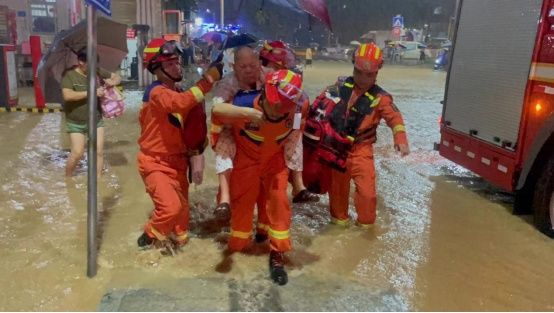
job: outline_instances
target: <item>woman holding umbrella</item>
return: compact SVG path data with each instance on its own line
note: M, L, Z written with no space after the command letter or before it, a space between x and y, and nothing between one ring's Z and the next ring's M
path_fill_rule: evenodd
M65 173L66 177L72 176L77 164L83 156L85 151L86 137L88 130L87 122L88 118L87 97L88 82L87 79L87 60L86 47L77 52L78 65L64 73L61 82L62 95L64 102L64 109L66 121L66 129L70 136L71 148L70 154L67 161ZM102 97L106 88L112 87L121 83L121 77L118 75L99 68L97 74L100 83L95 96ZM97 116L97 147L98 177L101 173L103 168L104 121L103 123L100 105L98 105Z

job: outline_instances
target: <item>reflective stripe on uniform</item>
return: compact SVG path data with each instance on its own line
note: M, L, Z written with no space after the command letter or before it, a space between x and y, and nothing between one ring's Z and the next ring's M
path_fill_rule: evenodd
M285 132L286 133L280 135L276 137L276 141L278 142L284 138L286 138L292 131L292 129L289 129L289 130Z
M223 131L223 127L222 125L218 125L213 123L211 123L210 130L210 132L215 133L221 133L222 129Z
M184 127L182 118L181 114L177 113L171 113L171 115L175 117L178 121L180 125L181 129L182 128Z
M345 86L349 88L353 88L354 86L355 85L347 82L345 82L344 85Z
M269 228L268 230L269 236L275 239L281 240L288 239L289 237L289 230L279 231Z
M399 124L399 125L394 126L393 129L393 134L395 134L399 132L405 132L406 130L404 125Z
M294 73L291 71L287 71L287 75L286 76L280 83L280 87L283 88L288 84L289 84L294 76Z
M152 226L150 227L150 231L156 238L157 239L161 241L167 240L167 237L159 232Z
M231 237L234 237L244 239L249 239L251 235L251 232L243 232L239 231L231 230Z
M373 100L370 106L372 108L373 108L379 105L380 101L381 98L377 98Z
M204 100L204 94L199 87L195 86L194 86L189 89L193 94L197 102L200 102Z
M364 56L366 51L367 45L364 44L360 46L360 50L359 51L358 56Z
M381 49L374 49L376 50L375 52L374 59L377 60L378 60L381 55Z
M370 101L374 101L375 97L370 94L369 92L365 92L364 95L369 98Z
M362 228L367 229L371 228L373 224L363 224L359 222L356 222L356 225Z
M269 225L261 223L258 222L257 228L265 231L269 231L270 228Z
M160 48L161 47L147 47L145 48L144 49L144 53L155 53L159 52Z
M257 135L252 132L248 131L249 130L244 130L244 133L249 137L254 140L259 142L263 142L265 137Z
M344 219L344 220L331 217L331 223L341 226L349 226L349 219Z
M319 141L320 139L320 137L307 133L304 133L303 135L308 138L312 140L316 140Z
M178 235L177 234L175 239L180 242L186 241L188 238L188 232L184 232L183 234Z

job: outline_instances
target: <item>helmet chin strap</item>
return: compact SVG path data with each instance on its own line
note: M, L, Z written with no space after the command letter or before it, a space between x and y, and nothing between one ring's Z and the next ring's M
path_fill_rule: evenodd
M174 77L172 76L168 73L167 73L163 67L162 65L161 69L164 74L165 75L169 78L175 82L178 82L182 80L183 79L183 75L177 76L179 77Z

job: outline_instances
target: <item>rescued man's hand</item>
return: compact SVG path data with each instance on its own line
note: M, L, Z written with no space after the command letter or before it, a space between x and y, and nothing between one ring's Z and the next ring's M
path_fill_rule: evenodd
M106 87L111 87L115 86L115 82L111 79L104 79L105 88Z
M103 87L99 87L98 89L97 87L96 95L97 93L97 97L101 98L102 97L105 95L105 88Z
M190 157L191 177L191 182L197 185L198 185L202 184L203 178L203 173L205 165L205 162L204 155L196 155Z
M409 146L406 144L396 144L395 146L395 150L399 151L402 157L409 155L410 151Z

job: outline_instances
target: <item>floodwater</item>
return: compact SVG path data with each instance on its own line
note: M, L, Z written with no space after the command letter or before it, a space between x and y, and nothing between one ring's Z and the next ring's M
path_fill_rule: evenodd
M98 275L93 279L86 278L86 171L84 161L74 179L63 178L68 142L59 114L0 113L0 243L1 311L148 310L242 310L275 311L285 310L394 311L418 310L429 311L501 311L554 310L554 243L534 229L529 218L511 215L512 196L494 188L469 172L440 157L433 149L433 143L439 139L438 121L444 89L445 73L414 66L386 66L379 75L379 84L393 95L405 117L412 153L401 159L393 150L391 133L384 123L380 128L375 150L378 179L378 217L376 225L368 230L330 225L326 196L319 204L294 206L292 231L294 250L288 254L289 284L283 287L274 286L268 278L266 247L261 246L256 253L234 255L229 273L219 273L214 270L221 261L228 227L212 215L217 185L213 165L213 154L209 150L204 185L190 187L192 240L176 257L163 256L157 251L138 251L136 240L152 206L136 168L138 128L137 116L141 92L127 91L127 111L122 118L108 121L105 154L108 171L99 181L99 232ZM305 88L312 98L338 75L348 75L352 68L347 62L317 62L305 71Z

